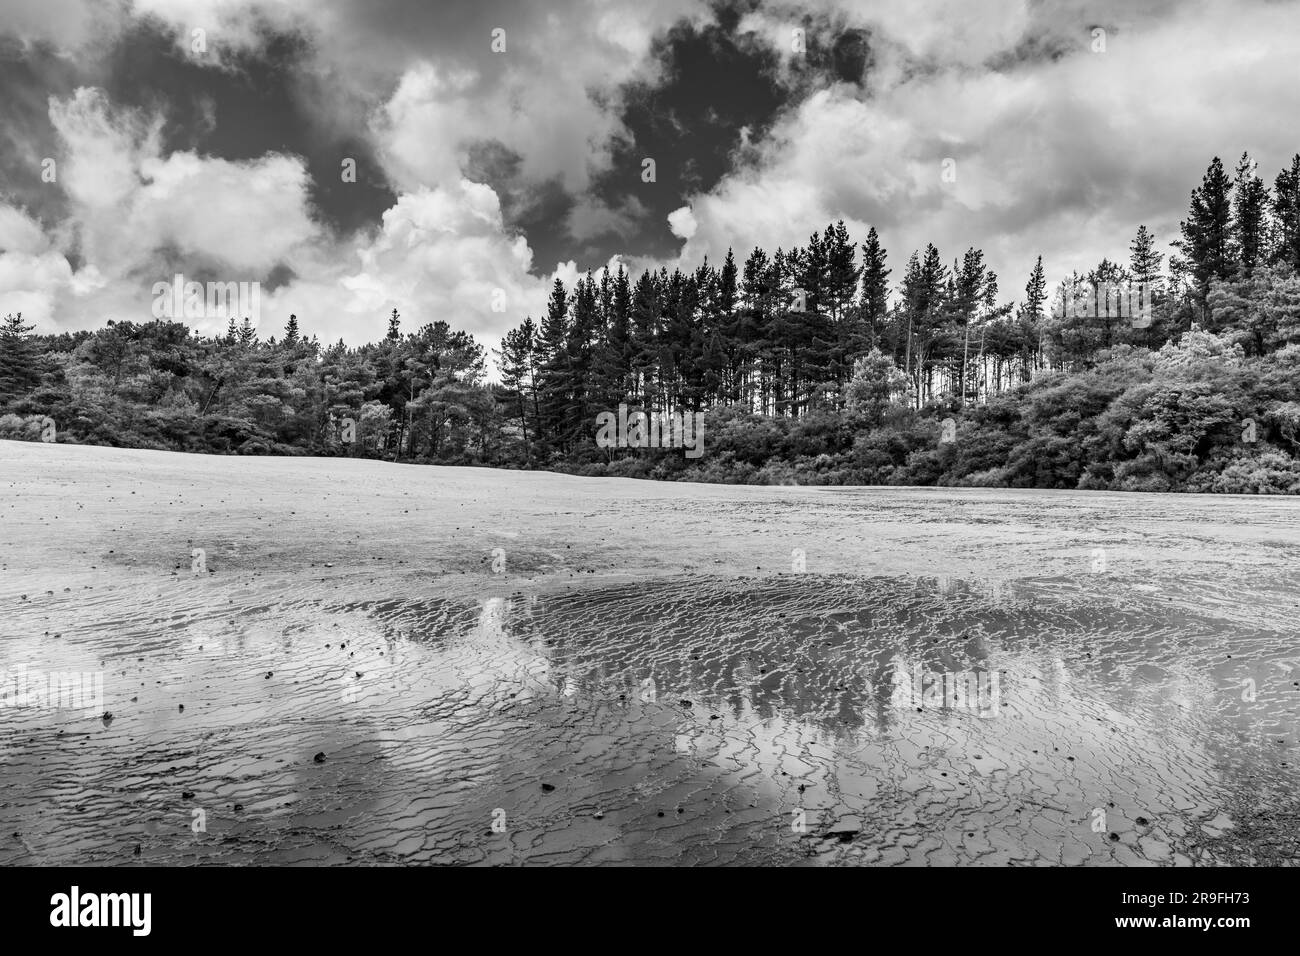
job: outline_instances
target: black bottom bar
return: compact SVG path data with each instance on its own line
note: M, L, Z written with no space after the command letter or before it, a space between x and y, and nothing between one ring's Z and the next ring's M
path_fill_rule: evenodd
M408 938L434 930L447 940L506 942L513 933L533 946L560 927L591 940L662 935L664 946L713 939L731 943L751 933L768 948L777 940L812 943L819 928L838 937L851 924L857 932L935 940L1129 940L1141 946L1200 938L1219 946L1239 945L1260 931L1278 933L1294 924L1284 911L1293 895L1290 871L1263 869L875 869L855 873L760 869L717 871L643 868L635 871L490 872L447 868L290 869L280 868L52 868L0 870L0 908L7 943L38 936L50 940L184 943L357 942ZM118 926L72 926L76 886L76 922L116 922Z

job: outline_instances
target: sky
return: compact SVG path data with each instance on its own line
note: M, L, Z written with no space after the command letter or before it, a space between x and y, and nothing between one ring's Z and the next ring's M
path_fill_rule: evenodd
M905 0L706 3L668 0L0 0L0 314L20 312L42 332L96 328L108 320L150 321L159 281L260 282L259 333L277 335L292 312L305 334L357 344L382 337L395 307L406 331L441 318L490 348L526 316L541 317L551 283L621 262L632 271L744 258L754 246L791 248L840 218L858 243L876 227L898 281L909 253L933 241L948 262L975 246L999 276L1002 301L1016 301L1039 254L1051 280L1126 255L1137 225L1146 224L1165 253L1211 156L1231 167L1248 150L1268 184L1300 148L1300 7L1295 0ZM224 316L183 319L202 334L225 330Z

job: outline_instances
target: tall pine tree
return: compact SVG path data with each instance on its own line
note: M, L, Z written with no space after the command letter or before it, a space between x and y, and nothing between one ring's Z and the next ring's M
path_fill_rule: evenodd
M1272 256L1273 261L1284 263L1300 274L1300 152L1293 157L1290 168L1282 171L1275 180L1272 208L1274 219L1277 225L1277 239Z
M1214 157L1200 185L1192 193L1188 219L1180 224L1182 239L1175 244L1183 254L1187 269L1193 280L1197 294L1203 303L1208 295L1211 283L1229 278L1236 272L1231 243L1232 191L1231 182L1219 158Z
M23 322L21 313L7 315L0 325L0 401L21 396L31 389L39 379L36 348L28 336L34 327Z
M1249 276L1258 264L1267 260L1266 214L1269 198L1268 190L1263 181L1256 173L1257 164L1251 161L1247 153L1243 153L1237 167L1233 192L1232 235L1238 273L1244 277Z
M1130 245L1130 271L1134 282L1141 283L1154 290L1160 281L1163 255L1155 251L1154 238L1145 225L1140 225L1136 234Z
M863 262L861 272L861 309L870 345L874 346L879 343L888 311L888 278L891 271L887 266L887 254L880 241L876 229L871 226L863 247Z
M535 423L537 415L537 398L535 385L536 364L537 328L531 317L526 317L521 325L507 332L503 338L498 354L502 385L508 395L520 425L527 463L532 465L532 445L530 439L530 421Z
M538 432L540 439L562 446L565 414L573 391L568 360L567 342L569 337L568 296L561 280L557 278L553 285L546 313L541 325L537 343L538 384L540 414Z

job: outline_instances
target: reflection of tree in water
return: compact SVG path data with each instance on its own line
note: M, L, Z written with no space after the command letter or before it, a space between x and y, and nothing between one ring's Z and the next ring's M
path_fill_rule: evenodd
M785 577L743 585L721 580L658 582L558 595L516 594L491 610L493 624L548 658L554 683L568 695L611 701L643 698L650 681L659 697L686 706L721 708L734 717L744 713L766 719L780 714L846 731L871 723L884 732L897 717L891 699L897 667L961 673L986 667L990 648L982 618L992 619L1000 593L991 601L988 587L965 581Z

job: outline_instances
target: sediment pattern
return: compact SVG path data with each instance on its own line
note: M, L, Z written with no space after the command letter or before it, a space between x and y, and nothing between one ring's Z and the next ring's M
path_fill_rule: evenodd
M834 570L865 561L813 545L804 572L760 558L702 549L685 571L633 552L610 566L616 536L575 527L561 540L514 519L502 574L444 526L435 558L398 565L422 545L344 525L304 563L289 520L261 537L250 526L284 516L250 491L218 522L190 504L180 530L166 528L177 489L110 470L93 476L64 472L70 486L0 520L19 533L4 560L1 666L12 680L0 717L0 863L327 864L474 863L1140 865L1295 863L1300 666L1294 633L1293 538L1244 531L1242 500L1226 500L1214 524L1190 525L1179 540L1166 524L1134 520L1097 538L1112 554L1105 573L929 574L901 542L915 518L895 519L885 574ZM867 490L815 498L802 519L785 503L738 488L733 499L685 501L697 521L723 534L770 527L789 540L788 522L838 521L847 539ZM100 673L102 701L17 702L12 676ZM1000 556L1023 519L994 496L983 511ZM1118 537L1152 553L1173 547L1183 559L1123 565ZM212 568L194 575L180 537L205 541ZM357 521L385 520L409 490L392 490ZM872 510L907 508L907 491L876 490ZM973 531L950 534L955 550L981 546ZM129 485L148 500L120 512ZM964 491L962 529L978 524ZM310 481L275 493L311 497ZM1079 521L1075 495L1059 525ZM233 471L240 460L199 459ZM605 484L601 505L620 500ZM531 475L502 476L524 488Z

